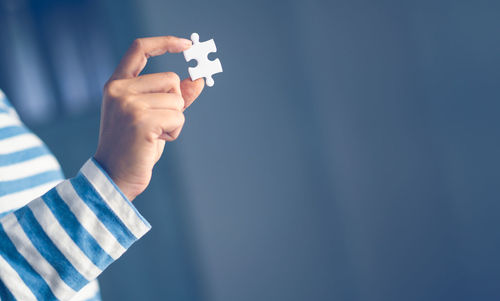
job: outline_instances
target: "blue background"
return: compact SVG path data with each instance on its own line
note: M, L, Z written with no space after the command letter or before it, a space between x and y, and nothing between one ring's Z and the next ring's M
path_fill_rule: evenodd
M225 73L215 75L215 82L186 113L186 124L180 139L168 145L147 191L133 202L153 226L153 230L100 277L103 300L326 300L500 300L500 89L500 1L385 1L353 0L267 1L165 1L161 0L85 1L0 1L0 84L32 129L47 142L70 177L96 149L101 87L135 37L170 34L186 37L197 31L202 41L214 37ZM146 72L175 71L186 78L188 65L180 54L151 59Z

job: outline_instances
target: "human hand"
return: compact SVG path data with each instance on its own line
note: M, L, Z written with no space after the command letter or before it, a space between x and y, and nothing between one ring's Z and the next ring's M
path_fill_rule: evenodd
M178 75L172 72L139 75L144 68L149 57L163 54L167 52L178 53L187 49L193 44L190 40L169 36L143 38L135 40L122 59L119 65L104 88L103 98L101 110L101 120L98 147L94 157L102 166L128 199L132 200L146 189L150 181L153 167L161 156L165 145L165 141L173 141L179 136L185 120L183 112L200 94L204 86L203 78L193 81L188 78L181 81Z

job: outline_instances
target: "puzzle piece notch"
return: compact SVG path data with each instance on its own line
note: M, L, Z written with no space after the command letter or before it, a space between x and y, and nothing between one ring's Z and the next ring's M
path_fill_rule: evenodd
M213 39L203 42L199 42L199 35L196 33L192 33L191 38L193 45L189 49L183 52L186 61L188 62L194 59L198 62L196 67L189 67L188 71L192 80L195 80L202 77L205 77L207 86L211 87L214 85L214 81L212 75L222 72L222 68L219 58L212 61L207 58L209 53L217 52L215 43Z

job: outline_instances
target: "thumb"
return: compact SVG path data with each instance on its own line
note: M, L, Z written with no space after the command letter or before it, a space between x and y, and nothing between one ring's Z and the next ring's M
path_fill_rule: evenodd
M204 87L204 82L203 78L198 79L194 81L193 81L189 78L185 78L187 79L182 80L180 84L181 92L185 103L184 108L185 109L191 105L201 93Z

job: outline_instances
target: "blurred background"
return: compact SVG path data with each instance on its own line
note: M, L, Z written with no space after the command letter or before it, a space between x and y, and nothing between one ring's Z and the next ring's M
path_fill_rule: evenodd
M225 73L215 75L215 82L186 113L186 124L180 139L168 145L149 187L134 203L154 228L100 277L103 300L219 300L223 301L278 300L500 300L500 2L447 0L396 1L344 0L247 1L89 0L52 1L0 0L0 85L27 124L44 139L61 162L67 177L73 176L96 148L102 86L135 37L171 34L186 37L197 31L203 41L214 37L219 52L209 57L220 58ZM145 72L175 71L186 78L188 65L180 53L152 59Z

